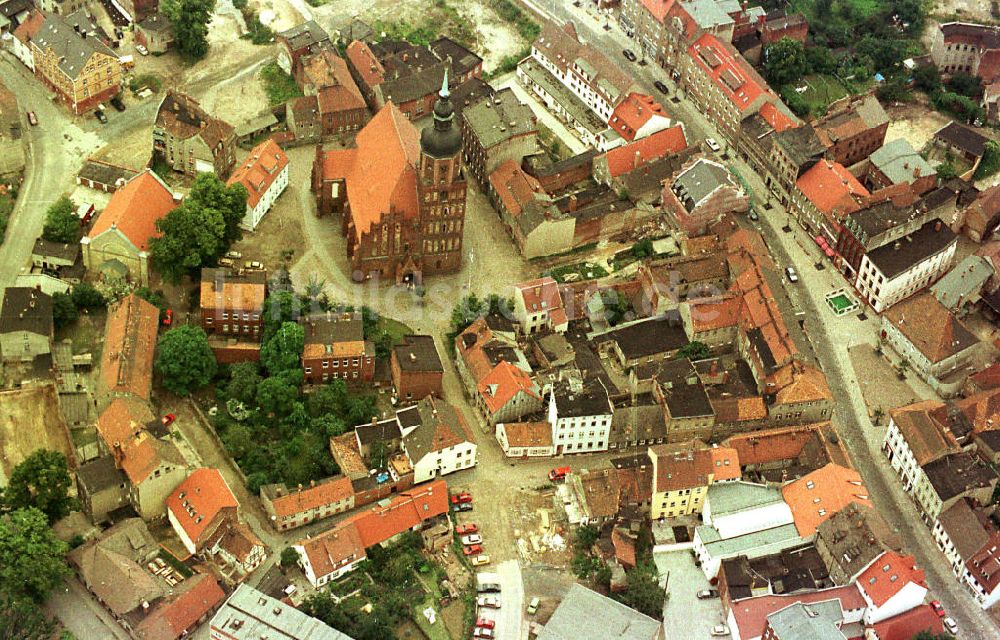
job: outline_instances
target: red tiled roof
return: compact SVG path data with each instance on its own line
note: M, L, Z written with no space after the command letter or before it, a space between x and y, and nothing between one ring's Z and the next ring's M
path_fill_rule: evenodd
M176 207L171 190L148 169L133 178L114 193L106 207L97 218L88 236L92 239L115 227L140 251L147 251L151 240L160 235L156 228L156 222Z
M725 439L722 444L737 450L742 466L755 466L766 465L771 463L796 460L811 443L818 442L827 452L827 457L834 458L839 463L850 464L840 442L831 443L824 433L824 429L833 429L829 422L806 425L782 427L738 434Z
M973 579L982 586L986 593L991 594L1000 586L1000 531L992 531L988 540L982 549L967 560L966 568L972 575Z
M654 491L661 493L708 486L712 482L740 479L741 475L740 460L735 449L724 447L707 447L699 442L693 441L677 445L658 445L650 448L651 453L656 456L656 473Z
M797 180L796 185L806 198L821 212L826 215L836 214L838 218L861 209L859 202L870 196L868 190L840 163L822 160L807 171Z
M13 35L17 40L24 44L33 39L44 23L46 18L42 12L31 9L28 18L23 22L14 30Z
M135 633L140 640L176 640L188 634L203 616L214 610L226 597L224 592L214 577L207 574L197 574L180 585L178 594L165 600L147 617L136 626Z
M238 182L244 185L248 193L247 203L251 208L255 208L261 199L289 162L287 156L273 140L269 139L253 148L248 156L244 161L233 173L227 184L231 185Z
M913 609L873 625L873 629L878 640L911 640L924 630L935 635L942 633L943 629L942 619L937 615L929 604L923 604Z
M200 548L201 537L223 509L240 507L238 501L218 469L210 468L199 468L192 472L166 499L166 506L191 540Z
M883 316L897 328L911 344L933 363L938 363L977 344L978 340L952 312L941 304L931 292L925 291L911 296L889 308Z
M383 83L385 79L385 70L366 43L359 41L353 41L348 46L346 50L347 57L365 85L371 88Z
M537 399L541 398L534 383L528 374L516 366L505 361L500 361L478 384L478 390L491 413L496 413L521 391Z
M515 287L522 299L525 309L530 312L545 310L551 311L563 307L563 303L560 293L558 284L550 275L533 280L516 284Z
M321 114L333 113L363 109L366 106L360 93L352 81L351 86L341 85L323 87L318 94L318 106Z
M876 607L881 607L911 582L926 588L924 571L916 567L914 556L904 556L888 550L880 556L864 571L856 578L856 584Z
M712 33L705 33L688 48L688 53L696 63L716 84L741 113L752 107L761 96L773 95L764 81L743 59L731 45L720 40Z
M935 419L936 414L946 406L938 401L926 400L890 410L890 418L902 436L916 463L921 466L947 454L959 451L958 442L950 429Z
M854 583L834 588L791 595L766 595L739 600L731 603L731 611L742 637L755 637L763 631L769 615L798 602L809 604L839 599L842 610L859 610L865 608L866 602Z
M802 365L801 369L795 368L792 383L781 388L776 395L775 404L790 404L832 400L832 396L825 375L817 368L810 365Z
M153 414L147 403L131 398L115 398L99 416L97 422L97 430L109 451L114 451L117 445L124 445L145 428L146 424L154 419Z
M504 423L504 430L509 447L517 448L526 447L551 447L553 443L552 438L552 426L547 422L518 422L516 423Z
M641 0L642 4L655 19L662 24L668 12L675 4L675 0Z
M608 124L613 129L627 141L633 141L637 133L653 116L668 117L662 106L654 100L653 96L631 92L614 110Z
M359 238L391 211L399 212L407 218L414 218L418 212L417 178L416 167L419 161L420 149L418 131L394 103L388 102L357 135L354 153L341 150L323 153L323 179L342 179L346 181L350 212L355 234Z
M386 506L377 506L349 519L357 528L362 544L366 548L379 544L399 534L415 527L422 522L447 513L449 509L447 484L443 479L417 486L408 491L401 493Z
M872 506L867 489L857 471L833 463L829 463L823 467L804 476L782 487L782 495L792 512L796 528L802 537L812 536L819 525L852 502Z
M144 399L149 399L152 382L152 368L159 323L159 310L153 305L133 293L117 303L109 312L105 326L105 342L101 357L100 377L103 393L129 393Z
M527 205L534 199L539 196L545 197L547 195L541 184L535 177L528 174L523 170L518 162L510 159L498 166L489 176L490 184L508 213L513 216L519 216Z
M708 331L737 326L742 310L742 299L731 295L716 299L689 302L689 306L692 328L694 332Z
M654 161L679 152L686 148L687 144L682 125L676 125L631 143L612 149L606 153L606 159L610 176L617 177L628 173L639 167Z
M797 123L774 103L768 102L761 107L759 113L764 120L778 133L790 128L795 128Z
M338 476L330 480L322 482L313 487L291 492L286 495L272 499L272 505L277 516L282 517L290 516L326 505L338 503L352 496L354 492L350 479L345 476Z
M349 519L318 535L310 540L303 540L298 543L302 546L315 575L321 577L329 574L343 565L361 559L365 557L365 548L353 519Z
M983 391L994 390L1000 388L1000 363L995 363L968 377L979 391Z

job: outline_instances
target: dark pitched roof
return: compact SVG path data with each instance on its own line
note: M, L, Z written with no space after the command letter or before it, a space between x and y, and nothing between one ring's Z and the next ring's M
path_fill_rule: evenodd
M713 415L714 411L708 395L691 362L687 358L664 362L656 376L661 388L666 405L671 417L678 418Z
M123 184L138 175L138 172L125 167L121 167L100 161L89 159L83 165L77 175L79 178L101 184L112 185L116 185L119 181Z
M345 342L356 342L363 341L363 322L360 314L315 314L308 317L305 323L305 343L329 345Z
M292 50L298 50L309 47L324 42L328 42L330 38L328 33L317 23L313 20L309 20L277 34L279 38L287 40L289 45Z
M47 257L57 258L71 262L75 262L79 256L80 248L79 243L66 243L52 242L41 238L37 238L32 250L32 254Z
M48 294L29 287L8 287L4 292L2 307L0 311L0 333L8 333L18 331L26 331L41 335L49 336L53 333L52 299Z
M939 252L956 240L956 234L939 220L933 220L923 225L920 229L906 237L873 250L867 254L870 261L889 279L893 278L917 264Z
M401 343L392 349L399 367L404 371L420 371L443 372L443 367L432 336L426 335L405 335Z
M997 480L997 474L971 453L963 451L954 454L946 455L921 467L942 502L947 501L969 490L988 486Z
M450 58L451 62L451 72L452 76L457 78L463 76L467 73L472 70L483 61L481 57L454 41L446 37L440 37L439 39L430 44L430 48L439 59L444 60Z
M88 462L78 468L76 472L78 481L91 494L111 487L123 485L127 479L125 475L116 465L113 456L107 455Z
M953 121L936 132L934 137L943 141L952 146L975 156L982 156L985 149L985 144L989 139L975 131L967 127Z
M625 327L614 330L602 335L599 340L614 340L627 360L637 359L660 354L665 354L683 347L688 341L685 331L679 322L674 322L666 318L655 318L635 323Z
M79 77L94 54L106 55L117 60L117 56L105 43L107 36L85 12L81 10L67 16L49 15L32 41L41 51L51 48L59 60L58 66L61 71L74 80Z
M396 418L392 418L371 424L360 425L355 428L355 432L359 442L363 447L378 441L389 441L401 439L400 425Z
M593 383L578 391L574 391L568 384L561 384L555 387L553 392L559 417L580 417L610 414L612 410L607 392L601 384Z
M775 144L782 148L796 166L800 167L809 161L819 158L825 151L825 147L819 139L811 125L794 128L789 128L774 135Z
M420 421L402 439L408 456L415 463L433 452L448 449L462 443L474 441L468 426L458 411L443 401L428 395L416 405L416 410L407 413L416 414Z

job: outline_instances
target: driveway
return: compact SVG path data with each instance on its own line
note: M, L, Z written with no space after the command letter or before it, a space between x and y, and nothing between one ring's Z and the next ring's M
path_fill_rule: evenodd
M495 635L498 640L520 640L527 637L526 629L522 631L524 624L524 601L523 584L520 565L514 560L508 560L497 565L489 571L480 572L477 576L478 583L495 581L502 587L499 596L501 609L492 609L482 608L477 610L477 617L496 621Z
M697 599L696 594L699 590L706 589L710 586L702 571L695 565L692 552L686 551L654 552L654 560L660 575L661 584L665 583L668 593L664 608L664 624L666 629L684 629L684 639L699 640L711 638L711 630L714 625L724 622L721 600L717 598L702 600Z

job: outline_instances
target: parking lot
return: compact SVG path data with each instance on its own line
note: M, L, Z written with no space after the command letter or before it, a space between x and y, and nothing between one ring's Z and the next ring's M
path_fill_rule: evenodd
M684 629L684 640L700 640L712 638L712 626L725 623L720 598L700 599L696 597L697 592L710 587L709 583L702 572L695 564L691 551L684 551L654 552L654 560L660 573L661 583L665 580L668 592L664 607L664 624L666 629Z
M477 611L477 618L495 621L494 637L500 640L519 640L527 637L523 615L525 603L520 565L516 560L507 560L487 571L477 574L477 586L488 583L500 584L500 593L483 594L484 596L497 598L501 604L500 608L479 607Z

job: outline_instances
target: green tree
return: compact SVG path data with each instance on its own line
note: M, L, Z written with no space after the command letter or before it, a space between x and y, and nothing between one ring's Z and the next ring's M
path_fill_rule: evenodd
M955 72L948 80L948 87L955 93L971 98L979 98L982 92L982 78L965 72Z
M168 19L172 26L175 41L181 54L189 60L199 60L207 54L209 46L207 41L208 25L215 7L215 0L163 0L160 5L160 10Z
M286 322L293 322L300 318L302 307L300 298L291 290L280 290L271 294L265 299L262 311L262 315L264 326L262 341L267 342L276 331Z
M347 414L346 419L352 425L357 425L369 422L377 413L375 398L371 395L350 395L347 401Z
M51 640L56 627L54 622L44 617L42 609L29 600L15 597L0 589L0 638L7 640Z
M78 316L78 311L71 298L70 294L61 292L57 292L52 295L53 315L54 328L59 329L68 326L77 320Z
M51 524L69 514L74 502L69 496L69 490L72 484L65 456L60 452L40 448L31 454L15 467L10 477L9 482L2 495L5 509L21 509L33 507L44 513Z
M1000 146L994 141L990 140L985 143L984 153L976 170L973 177L976 180L984 179L993 175L1000 169Z
M295 369L299 367L304 345L304 328L299 324L292 322L284 322L281 326L261 347L260 360L265 369L271 376L287 370Z
M348 431L348 425L344 420L331 414L313 418L310 424L310 429L316 433L321 434L328 438L336 437L342 435Z
M599 530L594 525L582 525L576 531L573 540L574 547L579 551L588 552L598 539L600 534Z
M347 411L347 386L345 380L337 378L320 387L307 396L307 405L310 415L317 417L329 414L340 416L345 415Z
M107 302L105 296L96 288L92 284L85 282L80 282L72 288L71 295L72 301L77 309L97 310L105 307Z
M929 94L933 94L941 90L942 84L940 73L937 67L932 64L925 64L917 67L913 73L913 78L915 87Z
M805 48L805 54L807 73L831 74L837 71L838 61L830 49L821 45L816 45Z
M165 277L174 282L178 282L182 276L210 263L223 254L226 249L224 239L226 232L226 221L218 209L202 208L192 201L185 200L182 204L157 221L157 228L162 235L152 240L150 244L150 253L154 265Z
M375 440L369 450L368 464L370 468L379 469L385 468L388 460L388 452L385 444L383 440Z
M233 365L230 369L230 379L226 387L226 392L228 396L246 404L254 403L258 386L261 381L258 364L254 362L241 362Z
M656 576L646 571L636 569L628 573L626 587L624 591L616 596L619 601L646 615L658 619L662 619L665 596L664 590L658 583Z
M374 343L376 358L382 359L386 359L390 357L394 345L393 336L387 331L384 330L377 333L373 341Z
M811 108L808 102L802 95L798 93L792 85L787 85L781 89L780 95L785 104L797 115L804 118L810 114Z
M702 360L708 358L711 354L709 346L702 342L698 341L693 341L688 343L678 350L677 358L686 358L693 361Z
M299 395L299 389L304 373L300 370L287 370L265 379L258 385L256 403L267 414L281 415L290 412Z
M804 45L799 41L784 37L765 48L763 55L765 76L772 85L781 86L795 82L809 72L808 63L806 58Z
M47 211L42 233L42 237L46 240L59 243L75 243L79 241L81 234L80 220L76 215L72 201L64 195L51 205Z
M196 178L185 200L193 202L203 209L211 209L220 211L225 222L225 231L223 238L226 248L243 236L240 224L246 213L247 190L240 182L228 186L212 173L201 173Z
M44 602L49 593L63 581L70 573L64 557L69 547L56 537L49 527L44 512L34 508L14 510L0 517L0 584L10 596L27 598L38 604Z
M185 325L168 330L159 340L154 368L161 377L162 385L172 393L184 396L208 384L216 373L217 363L206 334L199 326Z
M299 554L293 547L289 546L282 550L280 557L280 566L283 568L290 568L296 566L299 560Z

